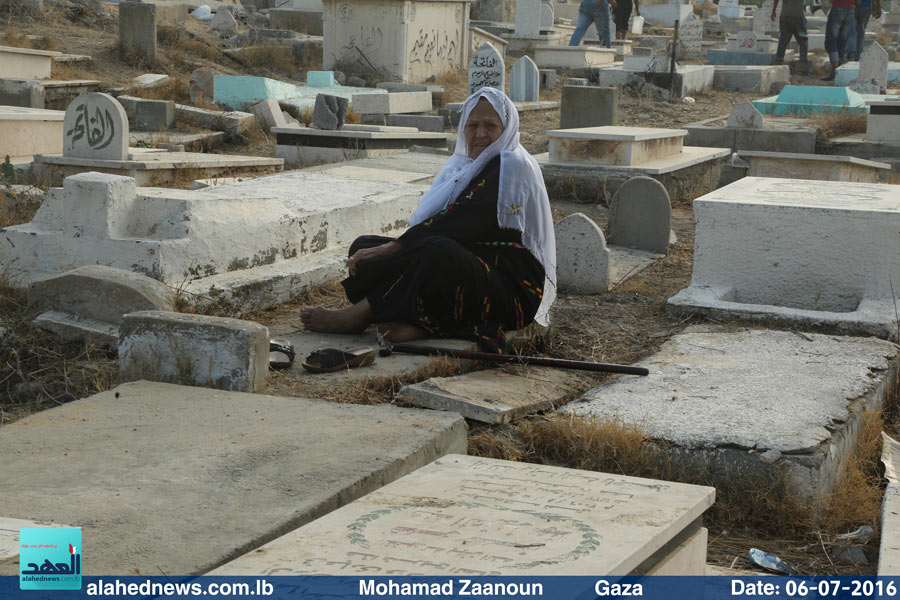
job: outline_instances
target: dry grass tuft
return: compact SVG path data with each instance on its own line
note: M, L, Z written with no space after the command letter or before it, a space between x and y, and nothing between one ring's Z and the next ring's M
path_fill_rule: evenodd
M238 56L241 61L251 68L291 77L296 76L301 67L296 60L293 47L269 42L243 49Z
M78 80L93 80L97 79L94 73L80 63L66 63L54 61L51 66L51 79L71 81Z
M186 104L190 103L190 97L189 84L185 78L176 76L172 76L162 84L150 87L142 88L138 88L132 91L131 95L142 98L154 100L170 100L180 104Z
M818 139L830 139L846 135L858 133L864 133L866 130L866 114L850 114L841 112L839 113L822 113L810 119L811 124L818 128L817 135Z
M6 227L26 223L31 221L42 202L42 196L31 194L27 194L16 191L11 187L5 186L0 186L0 227Z
M458 102L464 101L468 96L468 77L467 70L459 70L446 73L436 78L433 84L444 87L444 99L445 103Z

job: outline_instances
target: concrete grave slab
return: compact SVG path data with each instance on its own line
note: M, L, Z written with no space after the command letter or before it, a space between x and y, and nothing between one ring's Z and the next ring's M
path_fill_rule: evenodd
M667 254L671 236L671 204L667 190L658 180L644 176L637 176L627 181L618 188L610 205L607 236L610 244L661 254Z
M860 63L855 61L846 63L838 67L835 72L834 86L838 88L851 85L860 78ZM900 83L900 62L890 61L887 64L887 83L896 85ZM870 88L868 88L861 93L872 93ZM880 63L880 58L877 59Z
M900 101L868 102L869 108L865 138L866 141L881 142L900 142Z
M709 49L706 54L707 64L718 66L727 66L750 65L765 66L775 64L775 52L747 51L734 51L719 49ZM794 50L787 50L784 59L787 64L794 60Z
M386 122L387 126L414 127L420 131L426 132L443 133L449 124L449 119L443 116L423 115L386 115Z
M675 21L683 21L689 17L693 12L691 5L681 4L660 4L656 5L648 5L640 9L646 25L654 25L668 27L674 27Z
M382 94L368 94L354 95L352 99L353 110L360 114L394 114L430 112L432 108L432 94L428 91L416 91L414 92L401 92Z
M571 397L573 378L571 373L551 369L533 368L516 368L508 370L493 369L450 377L433 377L423 382L402 387L398 395L405 401L416 406L458 413L466 418L485 423L497 424L510 422L527 415L546 410L552 410L566 403Z
M550 142L550 158L552 162L566 164L617 165L632 166L681 153L682 141L687 132L683 130L654 128L604 126L575 129L552 130L547 132Z
M143 382L137 382L25 418L0 429L0 451L18 458L0 465L0 503L9 517L65 523L82 528L86 539L93 540L90 560L84 562L87 575L164 572L173 575L201 574L321 516L445 454L466 451L466 425L460 416L448 413L382 406L360 406ZM3 575L17 574L18 564L1 563Z
M770 97L751 101L756 108L765 115L801 115L806 116L824 113L834 113L861 114L867 112L864 98L859 94L845 87L804 86L789 85L784 87L777 97Z
M539 575L543 574L614 575L652 573L674 546L701 532L699 517L713 502L715 489L697 486L465 456L447 456L319 520L213 571L214 575L320 574ZM617 540L607 545L600 540ZM491 550L496 545L504 551Z
M541 26L541 0L516 0L515 25L515 36L525 38L536 37L540 34Z
M64 121L63 154L66 158L102 160L128 160L128 119L122 106L110 95L99 93L90 93L79 96L66 110Z
M266 129L270 129L273 127L283 127L289 124L277 101L273 100L265 100L254 105L251 110L256 117L261 126Z
M727 127L742 128L761 129L765 126L762 114L750 102L746 102L736 104L727 121Z
M668 444L667 456L695 467L703 465L715 476L733 481L741 475L776 474L786 467L797 490L808 496L822 497L832 490L859 434L862 409L878 410L895 389L900 361L897 346L880 339L799 334L789 331L749 330L728 333L720 329L705 330L695 327L666 341L656 354L638 363L651 371L648 377L611 380L586 393L580 401L566 408L574 415L606 419L618 418L641 428L649 438Z
M332 131L301 127L274 128L272 131L276 136L275 154L290 166L305 166L327 162L339 162L376 156L406 152L414 145L447 149L448 135L455 139L455 135L431 132L422 132L414 128L402 127L381 127L375 130L364 130L359 126L345 126L339 130Z
M118 328L126 314L144 310L174 310L175 295L171 288L158 281L137 273L100 265L87 265L65 273L39 279L30 286L28 292L28 313L36 317L35 325L55 332L67 340L82 340L88 337L98 344L116 348L118 344ZM89 323L94 324L86 330L79 327L79 323Z
M611 40L612 46L615 51L617 56L625 56L633 54L633 40Z
M39 109L11 106L0 106L0 139L4 140L4 153L10 155L12 159L26 160L30 161L33 155L45 153L61 153L63 149L63 128L65 113L61 111Z
M15 106L28 108L45 109L45 93L43 85L39 81L27 80L0 79L0 105L7 106Z
M896 339L898 327L890 281L900 280L900 263L895 252L900 203L900 189L891 185L746 177L693 201L697 225L691 286L668 300L672 309L737 318L761 318L788 321L804 327L824 326L845 332ZM851 250L832 241L841 239L865 240L865 244L855 244Z
M4 78L24 80L44 80L50 78L53 58L63 56L60 52L0 46L0 78Z
M468 70L468 91L470 95L482 87L491 87L505 92L505 80L506 74L503 57L490 42L484 42L470 58Z
M510 73L510 99L516 102L535 102L539 100L540 77L538 67L529 56L524 56L514 63Z
M755 151L740 151L740 157L750 164L748 175L755 177L774 177L787 179L837 181L879 184L881 174L885 174L891 170L891 165L853 157L815 154L807 154Z
M135 110L135 129L139 131L164 131L173 128L175 124L175 104L173 101L151 100L143 100L136 103Z
M257 392L264 391L269 361L269 336L267 328L256 323L237 319L151 310L135 312L125 315L119 328L119 341L118 346L120 373L123 381L143 380L156 381L236 391Z
M615 62L616 51L611 48L604 48L585 46L537 46L534 50L536 64L541 68L565 68L572 67L576 68L606 65Z
M763 94L769 94L773 87L783 84L787 86L790 82L790 66L786 65L771 65L761 66L755 65L745 66L716 65L714 74L713 87L718 90L729 91L757 91Z
M609 282L610 254L603 232L592 220L582 213L575 213L564 218L555 224L557 255L557 274L559 290L564 293L585 294L601 294L607 291Z

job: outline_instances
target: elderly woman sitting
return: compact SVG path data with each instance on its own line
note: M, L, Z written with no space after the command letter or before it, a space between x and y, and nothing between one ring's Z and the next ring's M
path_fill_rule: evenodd
M307 329L319 332L358 333L374 322L389 341L398 342L432 336L464 337L496 350L503 345L503 331L519 329L534 321L547 325L549 308L555 296L556 264L554 231L547 193L536 160L519 144L518 113L508 96L493 88L481 88L463 104L456 149L409 220L411 227L397 239L364 235L352 244L348 261L349 277L341 282L352 305L339 311L316 307L301 310L301 319Z

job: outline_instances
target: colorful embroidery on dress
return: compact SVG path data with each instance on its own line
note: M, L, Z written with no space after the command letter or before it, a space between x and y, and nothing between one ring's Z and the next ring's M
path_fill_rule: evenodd
M485 269L486 273L490 273L490 268L488 264L480 257L476 256L476 258L480 261L484 268Z
M521 278L520 282L523 287L528 291L539 298L542 298L542 288L536 286L527 280Z
M514 297L514 303L516 315L516 330L521 329L525 327L524 318L524 312L520 301L518 297Z
M487 321L488 316L490 309L490 296L485 296L483 302L481 316L481 321L483 322Z

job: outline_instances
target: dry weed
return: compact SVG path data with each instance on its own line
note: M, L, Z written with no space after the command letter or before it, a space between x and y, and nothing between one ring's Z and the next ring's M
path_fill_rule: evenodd
M96 80L95 74L81 63L67 63L54 61L51 66L51 79L68 81L79 80Z
M434 84L444 88L444 99L445 103L458 102L464 101L468 96L468 76L466 70L459 70L446 73L435 78Z
M242 49L238 58L249 67L291 77L296 76L300 67L296 60L292 46L276 44L270 42Z
M170 25L160 24L157 29L157 41L161 50L172 64L190 68L195 59L199 58L212 62L216 62L220 56L218 48L207 42L195 34L182 27L177 27Z
M866 130L866 114L851 114L843 112L838 113L822 113L810 119L811 124L817 128L817 138L826 140L846 135L858 133L864 133Z
M0 228L27 223L31 221L42 202L42 196L23 193L15 190L9 186L0 186Z
M173 76L162 84L150 87L133 89L132 95L142 98L157 100L169 100L181 104L186 104L190 102L190 95L188 82L183 77Z

